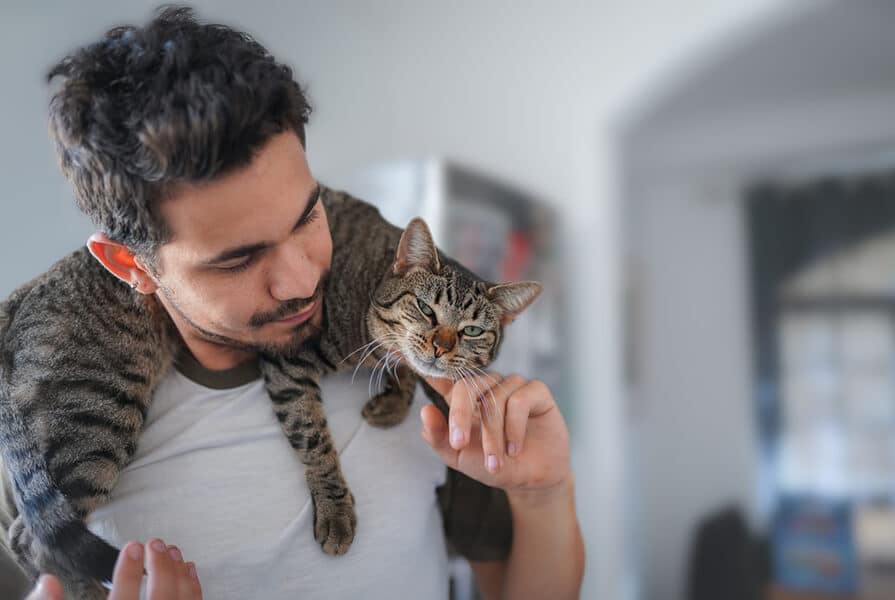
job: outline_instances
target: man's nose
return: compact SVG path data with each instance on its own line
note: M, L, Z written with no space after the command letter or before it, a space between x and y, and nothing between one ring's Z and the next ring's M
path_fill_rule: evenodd
M271 265L269 289L272 297L280 301L285 301L297 298L308 298L313 296L320 278L320 272L302 249L294 248L284 248L277 252Z

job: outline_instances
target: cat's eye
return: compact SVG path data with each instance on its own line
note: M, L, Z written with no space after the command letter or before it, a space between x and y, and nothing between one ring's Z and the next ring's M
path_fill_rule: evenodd
M474 326L466 326L462 331L464 336L470 337L474 337L478 336L482 334L484 330L480 327Z
M426 316L430 317L434 316L434 311L428 305L418 298L417 299L417 304L422 313Z

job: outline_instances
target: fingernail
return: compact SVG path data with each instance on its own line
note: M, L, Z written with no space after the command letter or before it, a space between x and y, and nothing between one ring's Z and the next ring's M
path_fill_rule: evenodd
M48 578L48 575L41 575L37 582L36 591L40 592L41 594L45 592L45 584Z
M464 436L463 432L460 428L452 427L451 430L451 443L455 445L462 443Z
M142 560L143 556L143 548L142 544L135 543L129 545L126 551L129 558L133 560L138 561Z
M488 455L486 462L486 466L487 470L494 474L498 469L498 461L496 456L492 454L493 455Z
M150 544L151 548L155 551L163 554L166 550L166 546L160 539L154 539Z
M515 456L517 452L517 447L515 443L516 442L509 441L507 447L507 451L510 456Z
M178 562L183 562L183 557L181 553L177 547L172 546L168 548L168 555L174 560Z
M191 577L195 579L198 579L197 572L193 563L188 563L188 570Z

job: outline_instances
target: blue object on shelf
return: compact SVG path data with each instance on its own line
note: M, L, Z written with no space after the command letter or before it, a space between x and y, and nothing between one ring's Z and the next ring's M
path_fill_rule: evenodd
M852 524L853 510L851 501L841 498L829 498L813 495L791 495L781 498L775 513L772 537L775 581L786 588L830 594L857 594L859 565Z

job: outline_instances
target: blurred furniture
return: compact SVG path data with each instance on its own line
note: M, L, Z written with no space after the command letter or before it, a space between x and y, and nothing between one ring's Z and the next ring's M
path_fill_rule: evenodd
M731 506L714 513L701 522L695 532L689 558L687 600L762 600L769 576L769 571L766 544L752 535L741 511L736 507Z
M867 599L895 598L895 526L883 526L895 508L895 202L895 169L807 179L766 182L753 187L748 194L747 208L752 275L756 392L763 465L763 491L773 508L774 581L789 590Z
M802 592L787 590L773 585L768 591L767 600L861 600L856 596L829 595L807 592Z

